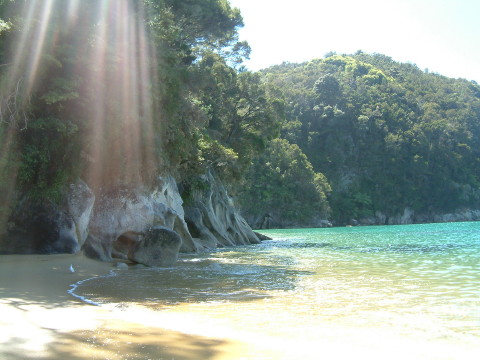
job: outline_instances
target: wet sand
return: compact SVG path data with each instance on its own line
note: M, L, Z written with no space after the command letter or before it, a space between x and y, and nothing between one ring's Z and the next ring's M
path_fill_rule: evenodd
M7 360L32 359L68 359L72 360L89 359L166 359L170 360L195 359L277 359L283 356L271 348L259 349L232 339L214 338L181 333L134 321L121 320L112 312L100 307L87 304L69 294L70 285L82 280L107 274L113 269L112 265L91 260L81 255L9 255L0 257L0 359ZM70 271L71 264L76 272Z

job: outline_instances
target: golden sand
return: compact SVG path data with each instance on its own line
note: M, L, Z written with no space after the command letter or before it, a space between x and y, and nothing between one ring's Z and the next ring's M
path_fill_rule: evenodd
M177 332L135 322L118 319L114 313L100 307L87 304L69 294L70 285L84 279L106 274L113 268L111 264L98 262L88 259L81 255L35 255L23 256L0 256L0 360L33 359L68 359L72 360L89 359L196 359L263 359L280 358L281 354L276 354L269 349L257 350L246 344L234 340L205 337ZM72 265L75 272L69 271Z

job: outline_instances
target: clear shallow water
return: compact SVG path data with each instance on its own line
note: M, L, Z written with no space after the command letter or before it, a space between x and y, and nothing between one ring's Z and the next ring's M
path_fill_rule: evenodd
M227 249L199 256L183 256L174 269L133 269L117 272L112 276L93 279L78 285L74 292L79 296L112 309L133 320L140 320L151 325L210 336L230 337L285 349L285 358L319 358L312 351L313 346L338 354L332 358L345 358L350 350L352 354L367 353L373 358L392 358L473 359L480 355L480 222L397 226L261 231L274 239L258 245Z

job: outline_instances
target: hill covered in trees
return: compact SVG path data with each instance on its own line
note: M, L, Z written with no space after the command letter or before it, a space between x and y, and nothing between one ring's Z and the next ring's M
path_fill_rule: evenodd
M447 213L463 208L480 208L480 87L474 82L461 79L452 79L422 71L412 64L399 63L384 55L359 53L352 55L329 54L324 58L300 64L287 63L269 68L260 73L271 92L278 94L284 99L286 120L282 123L281 136L284 149L295 145L309 163L305 167L318 174L322 174L327 183L321 187L325 196L317 197L324 216L327 208L332 220L339 224L348 223L353 219L372 217L379 212L386 218L402 214L406 207L420 214ZM292 167L278 165L273 149L257 159L254 172L248 176L252 187L247 193L245 205L249 212L269 212L301 223L312 214L308 205L303 211L300 203L295 213L291 198L302 199L309 190L290 187L296 197L274 181L291 177ZM272 171L265 170L265 165L277 170L278 176L271 176ZM258 206L248 206L256 196ZM256 175L266 173L271 174L265 178ZM316 196L307 195L311 200Z

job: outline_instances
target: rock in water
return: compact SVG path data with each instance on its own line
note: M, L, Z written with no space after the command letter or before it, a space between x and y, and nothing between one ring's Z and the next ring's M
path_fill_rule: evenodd
M136 243L129 252L129 259L135 262L149 266L156 267L172 267L177 260L179 251L182 244L182 240L176 232L165 227L159 226L155 226L146 231L139 242Z
M260 233L254 231L254 234L261 240L272 240L272 238Z

